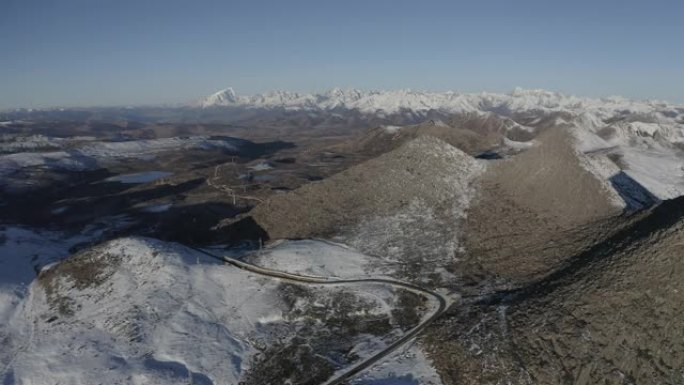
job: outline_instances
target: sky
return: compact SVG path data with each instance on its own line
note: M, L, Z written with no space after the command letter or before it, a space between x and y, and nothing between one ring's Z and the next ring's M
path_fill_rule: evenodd
M232 87L241 95L276 89L305 92L326 90L331 88L390 89L409 88L417 90L475 92L507 92L516 87L540 88L583 96L620 95L637 99L660 99L684 104L684 5L682 1L603 0L585 1L519 0L461 1L347 0L341 1L253 0L249 1L153 0L0 0L0 108L73 106L152 105L191 102L223 88Z

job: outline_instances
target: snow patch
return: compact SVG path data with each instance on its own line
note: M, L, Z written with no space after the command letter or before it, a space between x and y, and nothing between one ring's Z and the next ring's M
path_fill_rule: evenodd
M387 133L392 134L398 133L402 128L402 126L386 125L382 127Z
M264 171L269 170L274 168L270 163L263 161L265 162L260 162L256 164L249 166L248 168L253 171Z
M369 271L369 265L373 258L356 251L345 246L317 240L302 240L300 241L287 241L276 243L261 251L253 257L254 264L276 270L311 276L334 276L342 278L365 278L372 275L372 271Z
M442 385L440 377L430 360L421 349L418 343L414 341L395 352L381 362L375 365L355 379L349 382L353 385Z
M535 146L536 144L537 143L533 140L524 142L519 141L515 141L504 137L503 140L503 144L507 147L512 148L518 150L526 150Z

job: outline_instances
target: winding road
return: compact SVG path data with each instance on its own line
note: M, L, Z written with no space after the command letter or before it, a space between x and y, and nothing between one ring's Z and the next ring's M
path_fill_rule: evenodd
M437 300L438 306L431 315L400 338L382 350L351 367L324 383L326 385L340 385L384 358L415 337L446 311L449 301L447 297L438 293L413 284L391 279L377 278L355 279L342 279L331 277L304 276L280 271L273 270L247 263L228 256L220 256L199 248L188 246L189 248L216 259L223 261L236 267L252 273L284 280L307 284L326 285L349 285L363 283L376 283L389 285L394 287L412 291Z

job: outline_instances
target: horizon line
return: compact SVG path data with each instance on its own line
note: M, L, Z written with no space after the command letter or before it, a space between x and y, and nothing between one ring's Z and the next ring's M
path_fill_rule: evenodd
M424 89L408 87L388 88L335 87L313 91L292 91L285 89L275 88L252 93L237 93L234 87L230 86L215 91L195 99L182 102L165 102L157 103L153 102L133 104L101 104L83 105L79 104L69 105L55 105L39 107L6 107L0 108L0 113L23 111L42 111L119 108L123 109L146 108L198 108L197 104L210 96L230 90L238 96L251 97L277 92L281 92L302 95L323 95L336 90L345 91L357 91L369 93L376 92L380 93L406 91L419 93L436 94L479 95L487 94L512 96L517 91L528 91L547 92L564 97L584 99L605 100L615 98L623 99L627 101L647 103L663 103L678 106L684 106L684 102L676 102L664 99L652 98L640 98L628 97L618 94L608 94L601 96L589 96L543 88L529 88L518 86L514 87L508 91L459 91L451 89L445 90Z

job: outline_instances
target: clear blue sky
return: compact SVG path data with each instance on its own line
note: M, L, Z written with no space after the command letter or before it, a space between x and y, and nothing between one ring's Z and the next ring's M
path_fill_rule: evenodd
M470 1L276 0L271 1L111 0L0 0L0 108L21 107L159 104L190 101L231 85L239 93L249 94L272 89L314 91L337 87L476 91L508 91L517 86L548 89L586 96L622 95L635 98L655 98L684 103L684 1L595 1L512 0Z

